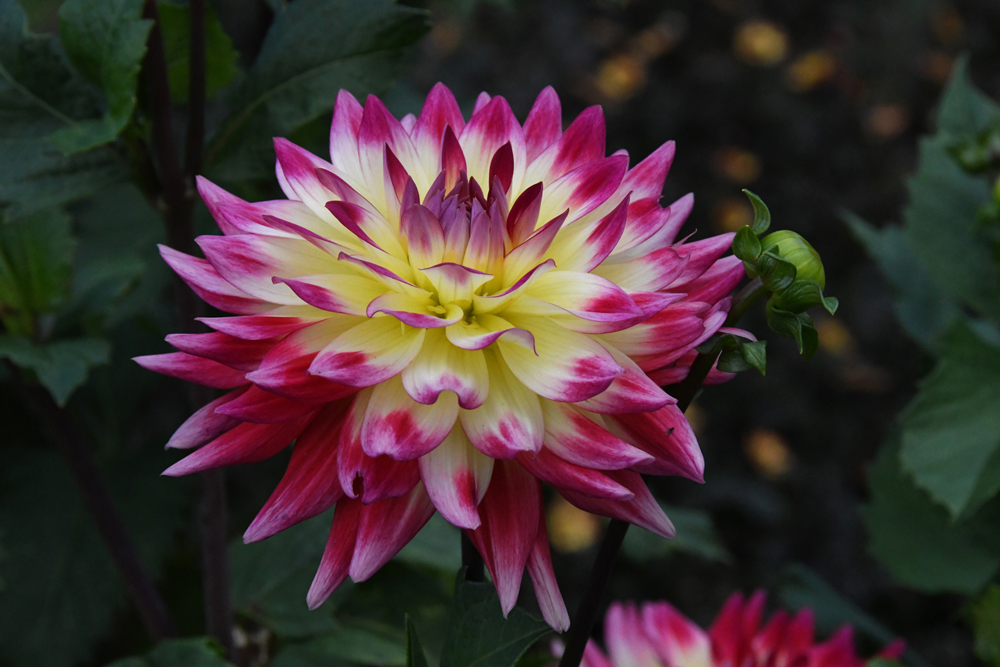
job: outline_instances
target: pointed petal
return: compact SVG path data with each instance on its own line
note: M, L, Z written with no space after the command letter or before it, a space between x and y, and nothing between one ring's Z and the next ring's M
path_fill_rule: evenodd
M540 480L550 484L564 491L571 491L585 496L613 500L629 500L635 495L627 488L617 482L602 471L576 465L564 460L544 447L534 456L530 453L520 452L515 459L529 472Z
M167 449L192 449L212 440L238 425L241 421L220 413L216 413L216 409L235 399L245 392L247 388L241 388L216 399L205 405L188 418L177 430L166 444Z
M499 460L495 464L488 490L479 507L481 524L478 529L466 532L482 556L496 587L505 619L516 602L524 569L537 536L541 501L540 484L516 462Z
M552 400L571 402L585 400L607 389L611 382L623 372L607 350L588 336L569 331L541 317L517 316L512 323L531 332L535 339L537 355L523 347L509 343L501 337L497 343L505 361L515 376L532 391L539 395Z
M431 184L425 175L410 137L402 126L376 97L369 95L366 101L358 134L361 169L369 190L372 194L372 202L383 215L388 214L387 197L395 195L385 190L385 148L388 147L408 174L414 179L421 190L425 190Z
M676 289L700 277L723 255L730 250L735 234L731 233L725 233L696 242L674 245L675 249L680 256L688 259L684 270L667 288Z
M570 618L558 586L552 564L548 537L544 512L544 508L540 505L540 512L538 533L527 562L527 570L531 578L538 604L544 619L556 632L564 632L570 627Z
M362 508L355 547L349 570L352 580L359 583L368 579L403 548L420 530L434 514L435 509L422 484L418 483L407 495L396 498L389 498L377 501Z
M559 138L562 131L562 122L561 105L558 95L551 86L547 86L538 96L524 123L524 132L528 162L532 161Z
M488 273L455 263L446 262L420 270L419 272L427 277L436 290L439 300L443 304L448 304L458 301L467 301L471 302L474 291L493 278L494 276Z
M416 150L426 168L435 173L429 175L432 179L440 169L440 164L435 161L439 153L446 126L451 127L453 132L460 133L464 127L464 120L453 94L443 83L436 83L429 93L411 134Z
M488 347L503 335L513 342L534 350L534 339L530 332L516 327L505 319L487 313L483 315L478 315L470 322L460 321L446 328L446 334L449 341L457 347L467 350L481 350Z
M226 312L243 315L249 315L263 311L273 307L270 303L261 300L239 289L224 279L208 261L185 254L161 244L158 247L161 255L166 262L199 297L210 305Z
M213 361L181 352L156 355L139 356L132 359L137 363L148 370L217 389L230 389L246 384L245 373Z
M643 372L641 368L626 355L608 343L602 343L625 373L614 379L609 387L603 392L578 403L579 407L602 414L614 414L648 412L655 411L669 404L673 404L677 402Z
M689 292L687 299L709 303L715 303L730 295L739 284L745 276L745 268L741 260L734 256L727 256L718 260L698 278L685 285L684 289Z
M618 286L606 279L594 274L565 270L549 272L536 278L524 292L584 319L601 322L631 320L644 315L632 299Z
M611 434L604 426L603 418L598 415L589 415L573 404L542 400L542 409L545 422L545 447L563 459L574 464L600 470L622 469L653 460L652 456Z
M474 529L480 526L480 519L477 508L487 490L493 472L494 460L479 452L469 441L461 427L456 423L449 434L441 444L419 459L420 476L434 505L446 520L459 528Z
M339 446L337 450L337 475L340 486L346 495L351 498L360 497L365 505L383 498L402 496L410 492L420 480L419 468L415 461L397 461L387 456L370 457L364 451L361 438L361 429L373 390L368 388L361 390L352 404L339 435Z
M218 438L198 449L165 470L162 474L168 476L179 476L227 465L257 462L273 456L291 443L311 420L313 412L308 415L288 422L273 424L264 424L242 423Z
M694 205L694 195L689 193L671 204L665 209L666 214L658 217L651 223L656 229L643 239L634 243L623 243L614 251L615 255L621 254L626 257L639 257L669 245L673 242L677 234L686 221ZM623 238L630 236L627 228L623 234Z
M654 292L665 288L673 283L685 272L690 259L689 255L681 256L674 247L665 247L639 258L630 259L626 261L613 261L614 257L594 268L594 273L604 277L625 290Z
M386 292L385 285L366 276L354 274L334 274L328 273L298 278L277 278L278 282L285 284L304 302L324 311L360 316L366 316L367 307L370 302Z
M315 516L334 505L343 495L335 474L337 457L337 438L352 399L342 399L327 405L320 411L297 439L284 475L275 490L242 537L248 543L259 541L277 533L299 522Z
M369 386L385 381L401 372L419 352L425 333L423 329L414 329L391 317L374 317L355 326L339 336L320 351L308 369L309 373L346 385L360 387Z
M248 390L233 400L217 408L217 412L243 422L251 422L260 424L285 422L302 416L313 411L318 407L317 403L305 402L286 398L251 385Z
M443 393L434 404L426 405L416 402L405 392L401 379L397 376L375 386L365 416L361 432L361 440L365 453L372 457L386 455L397 460L413 460L425 455L445 439L458 417L459 409L456 396L452 393Z
M330 134L330 145L331 163L336 173L350 183L354 188L363 187L364 180L360 164L358 145L358 134L364 110L351 93L343 89L337 94Z
M569 271L590 272L600 265L615 248L623 232L627 218L629 200L627 196L616 207L603 217L593 222L581 222L564 228L551 245L548 255L553 258L560 269Z
M310 609L317 609L348 576L348 572L356 544L362 506L361 501L343 498L337 502L331 529L326 547L318 570L307 594L306 602Z
M445 238L443 229L440 222L425 206L415 205L403 212L401 219L401 231L407 242L410 262L414 269L423 269L441 263L443 259L445 250Z
M581 166L559 178L546 188L540 215L540 219L551 219L566 209L570 211L569 220L570 224L593 211L615 193L625 174L628 163L627 155L613 155Z
M633 469L644 474L667 475L678 475L703 483L704 459L693 431L683 414L676 405L668 405L653 412L607 416L609 427L627 441L652 455L656 461L638 464Z
M392 224L380 213L346 201L325 201L325 207L333 217L351 233L363 242L396 257L404 257L405 253L400 245L397 233Z
M419 403L431 404L437 401L442 391L452 391L457 395L460 408L475 409L485 401L489 390L489 375L485 357L481 351L461 349L450 343L443 331L436 330L427 332L421 351L401 375L403 386L411 398Z
M248 372L256 369L265 355L276 343L275 339L255 340L245 340L222 333L214 332L195 334L171 334L166 337L166 342L183 352L217 362L234 369Z
M513 181L515 187L520 185L526 165L525 140L522 129L505 99L495 96L480 109L474 112L468 123L458 137L467 162L467 175L482 184L489 184L489 166L494 155L501 146L510 141L513 158Z
M646 635L659 656L663 664L694 665L712 665L711 644L707 634L699 627L666 602L646 603L642 610L642 625Z
M208 317L196 318L201 322L213 329L246 340L260 340L281 337L327 318L328 314L308 306L283 306L265 311L261 314L232 317Z
M651 494L639 474L628 470L606 471L606 475L631 491L635 496L629 500L609 500L588 496L566 489L559 489L561 495L572 504L585 511L629 522L669 539L675 537L675 530L672 524Z
M272 282L273 277L291 278L329 272L335 261L333 257L304 240L279 238L271 238L245 234L231 237L211 236L202 236L195 239L211 264L225 280L254 297L277 304L299 305L303 302L285 285Z
M672 164L676 150L675 141L668 141L661 146L628 172L623 180L622 190L633 192L633 199L657 198L661 196L666 177Z
M317 170L336 172L335 167L330 163L316 156L304 149L281 137L277 137L273 140L276 157L278 179L288 199L302 201L318 217L324 220L331 219L324 205L336 196L317 177Z
M617 667L661 667L655 649L643 630L639 614L634 603L612 603L605 618L605 641L613 664Z
M531 269L541 264L547 252L561 229L566 217L565 213L549 221L522 242L518 243L504 259L504 285L513 285Z
M419 296L390 292L373 299L366 309L366 314L370 317L374 317L378 313L385 313L410 326L425 329L445 328L458 322L465 316L462 308L454 304L449 304L442 314L435 311L442 308L432 300L430 293Z
M605 157L605 146L606 130L603 112L600 106L592 106L582 112L567 128L555 144L551 145L533 161L526 175L526 182L532 183L539 181L546 183L551 183L565 174L583 165Z
M461 410L458 415L463 429L472 443L483 453L493 458L504 459L512 458L521 451L536 453L541 447L544 435L543 415L538 397L530 391L516 379L495 349L485 351L489 377L489 392L483 404L474 410Z

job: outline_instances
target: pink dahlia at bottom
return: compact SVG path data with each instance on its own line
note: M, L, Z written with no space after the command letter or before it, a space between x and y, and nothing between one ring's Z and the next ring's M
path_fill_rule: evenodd
M701 482L704 462L692 430L670 396L659 387L684 378L698 345L721 328L743 271L741 261L729 255L731 233L689 243L676 237L694 202L690 194L665 207L658 200L675 151L671 141L631 168L624 150L606 156L604 118L599 106L587 109L563 131L559 98L550 87L542 91L522 126L504 99L481 94L467 122L447 87L439 84L429 93L419 117L394 118L375 96L362 105L342 90L335 105L328 162L283 139L275 139L277 180L287 199L249 203L200 178L198 190L224 235L198 238L205 260L162 247L163 259L209 304L234 316L202 318L212 333L170 335L167 339L179 352L137 358L145 368L229 392L199 410L172 436L169 447L195 450L164 473L177 475L268 458L295 442L285 476L245 534L246 542L261 540L336 505L329 542L306 602L319 606L346 577L363 582L396 554L436 512L468 534L489 568L505 614L514 606L526 567L546 620L559 631L569 626L568 616L553 575L539 482L551 483L568 501L587 511L631 522L669 538L675 532L639 475L679 475ZM728 377L714 370L709 382Z
M610 659L591 641L587 645L581 667L860 667L867 662L856 655L851 626L845 626L825 642L815 643L813 614L806 608L793 616L782 610L777 612L761 627L766 595L759 591L748 599L737 593L730 597L707 633L666 602L646 602L639 609L633 604L613 603L609 609L605 621L605 639ZM902 641L897 640L885 648L878 656L893 659L900 657L905 647Z

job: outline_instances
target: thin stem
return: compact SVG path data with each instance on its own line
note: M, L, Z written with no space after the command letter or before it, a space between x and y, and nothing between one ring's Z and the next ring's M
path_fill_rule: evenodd
M612 519L607 528L592 569L590 578L571 628L559 667L578 667L600 610L603 597L608 585L618 553L630 526L628 522ZM677 407L683 412L689 407L718 358L719 351L699 354L692 364L687 377L670 392L677 400ZM740 320L747 310L766 291L759 276L746 285L734 299L724 326L733 326Z
M191 0L189 5L190 11L190 39L188 117L185 156L185 172L188 179L187 187L193 187L193 179L201 169L205 133L206 65L205 0Z
M464 531L461 532L461 543L462 563L465 570L465 577L466 581L475 582L481 582L485 581L485 566L482 558L475 546Z
M188 253L193 249L193 177L200 168L204 135L205 77L205 0L191 0L190 84L188 113L186 174L181 170L172 129L171 102L165 56L155 0L145 0L144 16L154 21L149 40L145 67L149 86L150 106L155 154L159 162L164 216L169 246ZM207 632L223 645L228 657L233 655L233 614L231 604L227 536L227 508L224 470L200 472L202 490L199 505L199 522L202 557L204 606ZM177 308L184 330L192 331L201 308L193 293L178 279L175 283ZM212 398L205 388L193 386L189 392L191 408L199 408Z
M40 412L44 420L54 431L73 478L82 497L85 506L105 543L150 636L155 643L179 636L161 596L140 557L126 525L112 499L97 465L88 446L69 413L57 405L49 393L40 387L25 383L19 369L10 364L11 372L36 410Z

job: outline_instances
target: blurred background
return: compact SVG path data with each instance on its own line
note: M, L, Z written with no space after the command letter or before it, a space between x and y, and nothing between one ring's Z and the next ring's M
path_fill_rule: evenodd
M666 599L706 626L730 592L768 588L773 604L822 601L851 608L855 624L871 621L903 638L932 665L973 665L972 638L962 618L964 597L920 594L896 585L868 552L869 535L859 509L868 499L866 470L931 363L896 322L890 289L841 218L848 210L878 225L897 220L908 198L904 179L916 168L917 138L930 131L936 104L958 54L970 53L972 79L992 98L1000 94L1000 4L993 0L946 2L927 0L789 2L737 0L457 1L408 4L430 9L431 31L408 53L400 81L384 98L396 115L418 111L425 94L439 80L451 87L467 114L480 90L505 97L522 120L541 89L550 84L560 93L567 122L589 105L600 104L608 120L608 152L625 147L636 162L667 140L677 141L677 155L664 192L665 203L693 191L697 204L684 232L702 236L735 230L752 221L752 210L739 189L748 187L768 202L776 227L799 231L821 252L828 276L826 293L840 298L838 316L816 315L821 350L806 364L791 341L771 337L767 377L750 372L704 392L688 411L706 457L706 485L672 479L653 479L654 493L676 510L681 537L670 550L633 530L610 588L610 599ZM557 572L570 611L575 609L600 536L601 521L553 498L548 512ZM246 67L253 60L276 5L248 0L217 0L211 3ZM240 535L281 475L283 459L233 469L230 478L232 536ZM167 596L177 604L197 596L196 542L188 535L186 549L166 563ZM116 653L139 624L127 609L116 616L116 629L94 655L94 664ZM54 30L58 2L25 3L34 31ZM152 326L125 346L136 354L160 351ZM181 414L164 406L149 433L168 433ZM329 115L293 139L320 144ZM743 320L747 330L766 334L762 307ZM819 611L820 626L826 633L846 615ZM860 638L866 652L876 649L874 633Z

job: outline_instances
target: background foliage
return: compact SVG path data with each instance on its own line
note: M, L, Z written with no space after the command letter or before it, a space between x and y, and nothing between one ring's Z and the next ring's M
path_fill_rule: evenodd
M467 113L480 89L506 96L522 119L539 89L552 83L561 94L566 118L597 102L608 115L608 145L642 156L672 137L680 149L665 198L694 191L699 199L687 231L734 231L753 219L739 188L750 187L767 201L778 225L803 233L824 255L830 293L842 297L838 319L816 317L819 351L806 367L789 340L771 343L766 378L749 373L702 395L689 412L707 457L706 485L659 479L654 487L679 529L672 543L633 528L611 585L612 598L666 598L703 624L734 589L769 588L775 605L814 607L822 633L851 621L867 650L900 635L909 641L908 665L1000 664L1000 409L1000 284L998 280L1000 111L991 99L1000 96L1000 9L986 0L795 3L712 0L571 2L567 0L407 3L337 0L216 1L207 24L209 133L204 172L249 199L274 196L272 136L284 136L322 154L336 90L384 94L394 113L415 112L429 86L441 79L454 90ZM182 385L135 368L131 356L167 350L162 337L176 328L170 277L154 247L165 239L149 155L150 112L142 66L149 25L139 0L0 0L0 355L43 386L77 421L184 636L203 635L193 484L157 475L176 458L161 448L188 410ZM281 475L284 459L231 470L229 484L232 578L241 665L511 665L545 631L530 613L531 593L505 626L488 587L453 582L460 563L457 532L438 518L370 582L345 586L317 613L305 610L304 596L325 541L329 517L318 517L260 544L244 546L238 538ZM0 665L113 665L121 667L224 664L212 642L189 638L151 648L61 456L50 423L32 410L6 364L0 368ZM572 611L593 557L601 522L554 500L548 510L557 574ZM189 72L186 4L158 3L172 92L181 119ZM765 331L764 312L753 312L746 328ZM211 234L212 223L199 207L195 226Z

